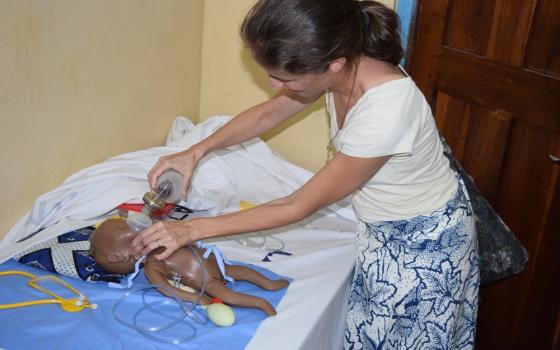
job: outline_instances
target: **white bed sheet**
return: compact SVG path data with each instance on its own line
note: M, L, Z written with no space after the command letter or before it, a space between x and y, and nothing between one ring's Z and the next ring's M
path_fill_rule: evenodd
M217 241L218 245L229 258L265 267L278 274L293 278L288 290L277 308L278 314L265 320L259 327L256 333L246 348L248 350L296 350L300 349L333 350L342 348L348 296L356 256L355 237L355 223L345 219L317 215L314 219L282 230L265 232L264 235L273 234L285 243L284 251L291 252L292 256L273 255L270 262L261 261L266 252L258 249L244 247L233 240ZM269 239L271 245L277 243Z

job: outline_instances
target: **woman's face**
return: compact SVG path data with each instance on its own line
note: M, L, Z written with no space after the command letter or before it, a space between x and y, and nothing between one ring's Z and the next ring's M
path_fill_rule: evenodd
M270 82L273 89L285 89L303 97L318 96L328 90L335 89L347 80L349 69L347 69L347 62L345 58L339 58L330 62L326 71L321 73L292 74L279 69L269 68L262 66L269 76Z
M264 68L269 77L271 87L275 90L284 88L301 96L310 96L323 93L330 85L331 77L329 71L322 73L311 73L299 75L294 75L281 70Z

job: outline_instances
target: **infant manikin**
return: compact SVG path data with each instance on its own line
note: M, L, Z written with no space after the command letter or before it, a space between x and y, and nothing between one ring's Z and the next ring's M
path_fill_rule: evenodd
M180 248L164 260L156 260L154 256L166 248L159 248L150 253L143 262L145 275L148 280L163 294L172 297L170 290L156 286L166 286L172 289L182 300L193 302L199 300L202 287L203 267L205 271L206 281L204 294L199 303L203 305L209 304L212 297L218 298L227 304L240 307L259 308L269 316L276 315L276 311L268 301L258 297L236 292L228 288L223 275L213 253L206 260L203 256L205 250L192 245ZM127 225L125 220L118 218L113 218L107 220L97 227L91 236L90 241L91 245L90 254L102 268L111 273L127 274L134 272L135 264L140 257L132 247L132 241L138 234ZM264 289L274 291L285 287L290 283L286 280L271 280L251 268L242 266L225 264L225 274L233 279L248 281ZM169 280L178 280L182 285L192 288L195 292L190 292L171 284ZM195 251L201 259L195 256Z

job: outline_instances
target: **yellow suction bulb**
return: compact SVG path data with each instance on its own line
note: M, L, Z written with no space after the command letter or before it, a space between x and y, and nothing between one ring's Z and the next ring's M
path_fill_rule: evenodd
M229 306L222 303L212 303L208 305L201 306L206 310L208 318L211 322L220 327L226 327L230 326L234 324L236 318L233 309Z

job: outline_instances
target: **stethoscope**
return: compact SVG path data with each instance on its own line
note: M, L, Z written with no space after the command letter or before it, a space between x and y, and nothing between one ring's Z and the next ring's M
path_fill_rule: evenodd
M98 304L92 304L87 297L78 291L65 281L53 275L48 275L39 277L33 274L21 271L17 271L4 271L0 272L0 276L15 275L21 275L30 278L27 284L34 289L54 297L51 299L42 299L4 304L0 304L0 310L31 306L45 304L59 304L62 310L69 312L77 312L81 311L85 308L96 309ZM76 295L76 297L70 298L64 298L53 292L39 285L39 281L50 280L62 285L64 287Z

